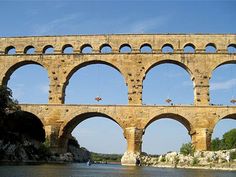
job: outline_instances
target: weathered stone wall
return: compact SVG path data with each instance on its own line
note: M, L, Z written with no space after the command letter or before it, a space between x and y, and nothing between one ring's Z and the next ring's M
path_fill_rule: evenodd
M74 127L87 118L95 116L103 116L115 121L124 131L124 136L127 140L127 154L133 153L132 158L130 162L134 162L141 151L142 143L142 136L147 126L155 120L168 117L176 120L182 123L188 131L197 150L207 150L210 144L211 136L214 127L219 120L227 117L236 118L236 107L232 106L225 107L210 105L209 86L209 81L214 70L219 66L226 63L236 63L236 54L228 53L227 47L232 46L236 47L236 34L171 34L149 35L138 34L134 35L88 35L66 36L46 36L24 37L14 37L0 38L0 77L1 83L6 85L12 73L20 67L29 64L39 64L47 70L50 83L49 98L48 105L21 105L23 110L33 113L40 118L44 125L46 133L51 142L51 147L58 151L63 151L66 147L67 139ZM65 96L65 90L70 78L77 70L88 65L97 63L109 65L121 73L128 88L127 99L129 105L117 106L77 105L68 105L64 104ZM164 63L170 63L178 65L187 71L193 83L193 89L194 99L192 105L160 106L146 106L142 104L142 94L143 82L148 71L155 66ZM215 53L206 53L205 49L208 45L216 47ZM130 46L132 52L128 53L121 53L122 46ZM195 52L189 53L184 52L184 46L192 46ZM173 48L173 52L166 53L161 49L165 46L169 46ZM110 46L112 50L110 53L103 53L101 49L105 46ZM153 50L150 52L141 52L142 46L149 46ZM63 52L65 48L70 46L73 47L73 53L69 54ZM92 48L92 53L83 53L83 49L89 46ZM50 54L45 53L46 49L53 46L54 52ZM36 53L28 54L27 50L33 47ZM15 55L8 53L9 50L14 48L16 51Z

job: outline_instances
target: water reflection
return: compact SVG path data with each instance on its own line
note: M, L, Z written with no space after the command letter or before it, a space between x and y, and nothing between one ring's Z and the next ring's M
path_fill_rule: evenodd
M236 172L224 171L202 170L180 169L150 168L152 167L125 167L118 165L98 165L86 166L86 164L68 164L58 165L47 164L43 165L36 165L14 166L0 166L0 176L3 177L236 177Z

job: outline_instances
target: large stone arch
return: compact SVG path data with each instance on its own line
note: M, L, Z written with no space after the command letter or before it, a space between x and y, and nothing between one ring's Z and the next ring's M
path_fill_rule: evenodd
M22 131L30 133L30 135L32 138L34 137L40 141L45 141L46 137L45 123L44 120L37 116L38 115L31 112L24 110L19 110L21 111L16 111L8 115L8 119L5 120L8 121L12 119L17 123L16 124L21 127L23 126L23 128L19 128L21 129L18 131ZM26 130L27 127L30 130ZM38 129L38 130L35 129L39 128Z
M183 116L179 114L175 113L162 113L160 114L155 116L149 119L148 120L144 125L144 130L152 123L157 120L164 119L168 118L169 119L175 120L182 124L188 131L189 133L192 129L192 125L190 121Z
M236 112L234 113L225 113L220 116L218 116L214 119L210 125L209 129L210 127L213 131L214 130L217 124L222 120L228 119L232 119L236 121Z
M47 123L46 117L42 107L36 106L38 107L31 107L30 105L24 104L25 105L20 105L20 109L22 112L26 112L31 114L38 118L42 123L43 125L43 127L45 127Z
M151 63L147 66L145 67L147 68L144 73L143 80L144 82L146 74L153 68L159 65L164 64L173 64L179 66L185 70L189 74L191 79L194 78L192 70L185 64L177 60L171 59L162 59L162 60L152 63Z
M223 61L218 63L214 63L211 68L210 73L209 79L210 78L211 78L214 71L218 68L224 65L231 64L236 64L236 60L226 60L228 61Z
M70 118L68 119L61 125L59 133L59 137L61 137L70 134L77 125L86 120L93 117L103 117L111 120L117 124L123 129L123 125L122 121L118 118L114 118L106 113L98 112L86 112L78 115L74 115Z
M38 65L44 68L47 72L48 74L48 68L47 68L43 65L44 64L37 61L29 60L23 60L25 61L20 61L15 63L9 67L8 68L6 72L5 73L4 78L3 76L1 83L2 81L2 85L7 85L9 80L10 80L10 76L18 69L23 66L33 64Z
M67 145L68 136L69 138L71 134L71 133L77 125L78 125L82 122L88 119L95 117L101 117L106 118L113 121L114 122L118 125L124 130L123 124L121 120L118 118L114 118L106 113L98 112L86 112L78 115L74 115L64 122L60 127L58 138L59 138L59 145L61 149L66 149Z
M143 144L142 144L144 152L149 153L157 153L156 150L158 149L158 151L163 151L161 152L157 152L160 153L165 153L170 150L172 150L177 151L181 146L181 144L186 142L187 141L191 141L192 137L191 132L192 128L191 124L188 119L186 119L183 115L176 113L162 113L155 116L150 119L146 123L144 127L144 134L142 139ZM157 133L159 135L158 139L156 139L153 133ZM154 152L154 150L150 149L150 146L156 147ZM161 120L166 120L166 122L161 122ZM182 141L177 141L177 139L181 140ZM166 134L166 136L164 132L168 133ZM177 132L178 134L174 133ZM156 148L158 147L161 149ZM172 129L169 128L172 127ZM156 126L151 126L154 125Z
M117 71L122 75L124 82L124 84L128 85L127 84L126 77L124 76L126 76L122 70L118 67L112 63L106 61L100 60L92 60L84 62L83 62L79 64L75 65L69 70L67 75L65 79L65 84L64 82L62 90L64 97L65 97L66 88L69 83L69 81L73 74L74 74L79 70L82 68L86 67L87 66L97 64L103 64L109 66ZM64 98L63 98L64 101L66 99Z
M209 90L211 90L211 86L212 86L210 82L213 81L211 80L213 76L214 78L214 72L219 68L222 66L231 64L235 65L234 67L236 67L236 62L236 60L230 60L224 61L226 60L222 60L220 61L215 63L211 65L209 74ZM213 95L211 91L210 93L210 97L213 98L212 95ZM226 71L230 73L232 70L231 68L231 70L230 69L226 69L230 71ZM229 75L233 76L232 73ZM218 103L213 103L216 104L220 104ZM230 97L229 100L230 102ZM216 76L215 78L217 78ZM231 77L230 79L232 79ZM226 105L228 105L227 103Z
M142 84L143 88L144 88L144 83L146 76L147 74L148 76L149 71L156 67L157 66L159 66L163 64L172 64L177 66L185 70L189 76L189 80L192 84L194 88L195 82L194 75L191 69L185 64L177 60L171 59L163 59L161 60L160 61L149 64L148 64L146 68L147 68L144 72L142 80ZM192 93L193 98L192 102L194 102L194 99L195 93L193 88ZM144 93L144 89L143 90L142 88L142 93ZM143 99L143 94L142 97Z

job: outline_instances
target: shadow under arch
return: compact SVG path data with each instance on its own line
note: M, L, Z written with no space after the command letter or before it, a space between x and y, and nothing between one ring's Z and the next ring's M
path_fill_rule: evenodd
M165 59L154 63L148 67L148 68L145 72L143 79L143 81L144 81L147 74L150 70L159 65L164 64L173 64L179 66L185 70L190 76L192 81L193 76L194 78L192 71L183 63L175 60L169 59Z
M69 83L70 78L71 80L72 75L76 73L79 70L87 66L97 64L101 64L106 65L114 69L119 72L122 76L125 83L127 86L127 83L125 75L119 68L111 63L105 61L99 60L90 60L92 61L87 61L80 64L71 69L69 73L66 77L66 80L64 85L63 83L63 87L62 89L64 97L63 100L65 100L65 94L66 88Z
M62 148L66 148L67 146L67 142L68 138L77 125L78 125L82 122L88 119L95 117L99 117L106 118L114 122L123 130L124 128L121 121L113 118L107 114L99 112L86 112L88 113L83 113L78 115L67 121L62 124L60 129L59 132L59 146Z
M48 75L48 71L46 67L42 64L38 62L31 60L23 60L25 61L21 61L16 63L9 68L8 67L7 71L4 76L2 80L2 85L7 85L9 80L10 80L11 75L18 69L23 66L33 64L33 65L37 65L43 67L47 72Z
M46 134L44 126L44 123L39 117L32 113L27 111L19 110L21 111L12 112L14 113L9 114L7 119L5 119L6 125L7 127L8 125L8 130L15 132L13 131L15 131L21 134L25 134L25 135L30 137L41 142L44 142L46 139Z
M178 114L172 113L165 113L158 115L154 117L148 121L144 128L145 131L146 129L149 125L155 121L162 119L170 119L175 120L182 124L188 131L189 132L190 132L192 128L191 124L187 119L182 116Z

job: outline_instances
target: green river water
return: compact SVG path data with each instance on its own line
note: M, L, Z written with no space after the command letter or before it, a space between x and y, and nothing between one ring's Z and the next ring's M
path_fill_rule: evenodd
M86 166L86 164L73 164L55 164L33 165L16 165L12 166L6 165L0 165L0 177L236 177L236 171L228 171L210 170L188 169L171 169L163 168L141 167L126 167L119 165L105 165L105 164Z

